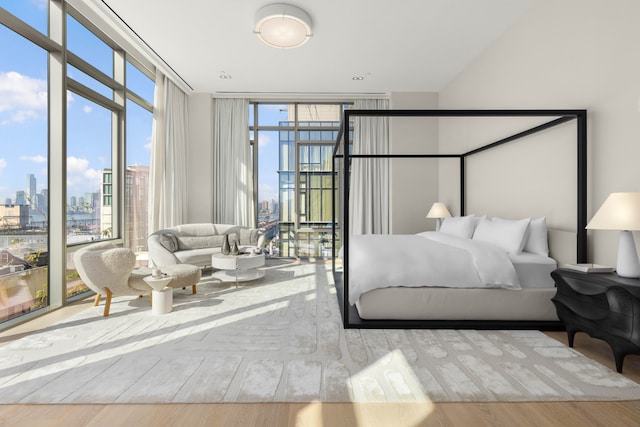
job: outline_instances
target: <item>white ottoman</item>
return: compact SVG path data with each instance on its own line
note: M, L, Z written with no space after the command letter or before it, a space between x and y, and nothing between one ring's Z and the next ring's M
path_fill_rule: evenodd
M192 287L192 293L196 295L196 286L201 277L201 271L199 267L187 264L176 264L174 265L166 266L161 268L162 272L172 277L172 279L167 286L174 288L181 288Z

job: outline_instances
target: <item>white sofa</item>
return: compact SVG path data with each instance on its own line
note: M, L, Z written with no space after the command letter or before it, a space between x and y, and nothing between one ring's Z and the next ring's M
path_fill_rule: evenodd
M189 264L204 267L211 265L211 255L220 252L224 234L228 234L230 243L237 239L240 252L250 251L264 246L264 236L256 229L227 224L195 223L181 225L159 230L149 235L147 240L149 253L149 258L153 265L161 268L169 265L182 264Z

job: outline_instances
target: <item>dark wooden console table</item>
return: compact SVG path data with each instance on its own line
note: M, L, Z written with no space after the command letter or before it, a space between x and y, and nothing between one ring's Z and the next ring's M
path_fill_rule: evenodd
M569 346L573 347L575 333L581 331L607 342L613 350L617 372L622 372L623 358L628 354L640 354L640 280L623 278L614 273L584 273L568 269L558 269L550 273L557 286L557 293L551 301L555 304L559 319L565 324L568 335Z

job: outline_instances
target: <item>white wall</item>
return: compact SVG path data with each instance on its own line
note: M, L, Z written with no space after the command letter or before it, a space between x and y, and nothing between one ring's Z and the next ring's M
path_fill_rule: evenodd
M437 160L420 159L392 159L390 163L390 203L391 207L390 216L390 232L394 234L410 234L435 228L435 220L429 219L425 217L432 204L438 200L438 165ZM390 153L399 153L432 154L438 151L438 128L437 119L431 118L392 118L390 122ZM390 98L390 109L438 109L438 95L434 93L400 92L393 92Z
M213 160L213 104L211 94L205 93L196 93L189 96L189 136L187 160L188 188L187 201L188 205L187 218L188 223L213 222L213 172L212 168Z
M636 0L538 0L519 21L472 63L440 93L440 108L528 108L543 109L572 108L588 110L589 166L589 219L611 191L640 191L640 169L637 164L640 157L640 56L638 52L640 42L640 3ZM590 231L590 256L593 262L615 265L618 233L609 231ZM441 187L441 197L447 197L445 193L452 190ZM551 159L558 154L552 150L545 154ZM574 197L574 193L568 193L566 197ZM636 241L640 240L636 232Z

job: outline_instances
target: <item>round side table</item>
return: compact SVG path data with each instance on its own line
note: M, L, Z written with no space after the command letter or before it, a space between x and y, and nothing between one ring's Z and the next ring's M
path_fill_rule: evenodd
M152 293L152 314L166 314L172 311L173 299L173 289L166 286L172 281L172 276L166 276L158 277L148 276L143 279L153 290Z

